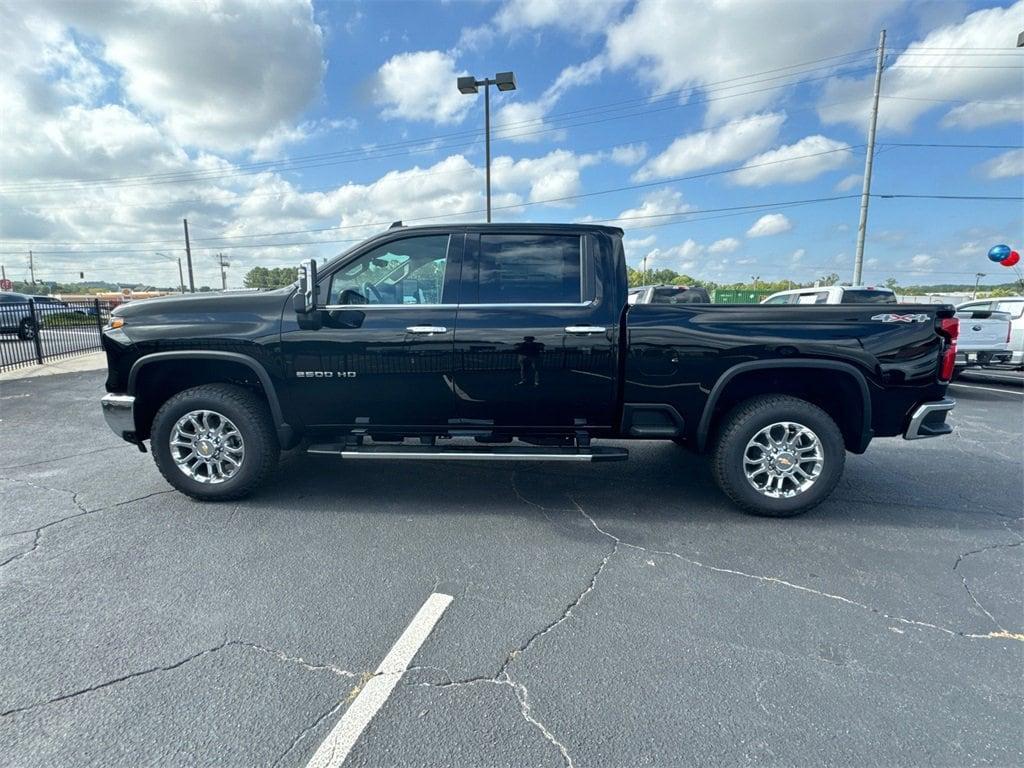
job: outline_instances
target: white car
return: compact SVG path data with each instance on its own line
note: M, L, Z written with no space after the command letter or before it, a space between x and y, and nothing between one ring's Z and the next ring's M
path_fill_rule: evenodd
M1004 312L1009 315L1011 327L1010 331L1009 346L1011 353L1010 364L1017 368L1024 368L1024 296L1014 296L973 300L957 306L957 311L993 311Z
M893 290L868 286L822 286L809 288L792 289L775 293L762 300L761 304L863 304L867 303L896 304L897 300Z

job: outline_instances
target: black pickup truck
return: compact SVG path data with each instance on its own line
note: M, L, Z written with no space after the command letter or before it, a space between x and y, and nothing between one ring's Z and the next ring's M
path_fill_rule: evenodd
M826 499L841 475L846 451L862 453L874 437L925 438L949 433L946 391L956 355L957 322L952 306L851 305L817 306L629 303L621 229L590 225L510 224L408 227L397 225L323 264L304 262L297 285L272 291L200 294L132 302L116 309L102 339L109 368L102 408L114 433L144 449L148 439L160 471L172 486L197 499L236 499L255 489L274 468L280 450L305 445L308 452L352 459L594 461L627 459L622 445L595 445L595 440L667 440L712 456L712 470L722 490L743 509L763 515L788 517Z

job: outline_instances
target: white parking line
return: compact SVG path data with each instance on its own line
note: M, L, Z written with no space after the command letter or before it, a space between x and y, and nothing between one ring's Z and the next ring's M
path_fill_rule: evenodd
M353 702L307 764L307 768L339 768L365 728L387 700L416 654L453 599L449 594L432 593L380 664L374 674L361 689Z
M970 389L975 389L989 391L1003 394L1007 394L1020 396L1024 396L1024 393L990 387L954 383L949 386Z

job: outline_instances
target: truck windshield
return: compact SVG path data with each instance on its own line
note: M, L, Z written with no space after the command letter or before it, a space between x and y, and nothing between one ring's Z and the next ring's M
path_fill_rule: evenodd
M893 292L886 290L844 290L841 303L846 304L875 303L896 304L897 300Z

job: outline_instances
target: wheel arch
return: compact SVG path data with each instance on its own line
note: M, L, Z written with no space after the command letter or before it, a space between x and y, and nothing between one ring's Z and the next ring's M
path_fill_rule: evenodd
M236 352L208 350L181 350L146 354L135 361L130 370L127 383L127 394L137 398L135 413L137 433L141 440L148 436L153 417L161 404L174 394L192 386L231 380L240 376L243 381L259 391L266 401L281 445L289 447L295 443L294 430L285 420L273 381L265 367L252 357ZM146 385L140 391L155 391L158 395L150 399L139 395L140 383Z
M748 361L728 368L719 378L710 391L697 428L696 441L698 452L705 452L716 425L732 405L759 394L787 394L806 399L822 408L835 420L843 434L846 447L854 453L863 453L872 437L872 406L869 388L863 373L851 364L839 361L797 359L785 360ZM857 409L845 408L848 404L836 400L832 392L821 387L826 382L837 382L841 394L853 396ZM796 378L801 370L811 372L813 377L801 379ZM826 381L825 375L833 375Z

